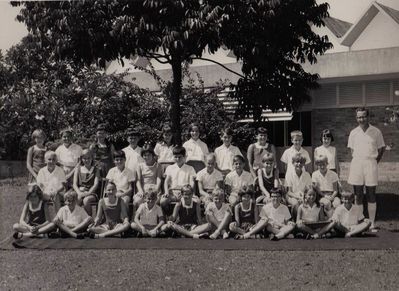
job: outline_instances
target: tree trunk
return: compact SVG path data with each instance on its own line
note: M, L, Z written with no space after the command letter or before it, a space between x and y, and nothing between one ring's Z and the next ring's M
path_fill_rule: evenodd
M182 143L181 137L180 110L180 100L182 93L182 65L180 60L172 60L171 64L172 66L173 78L169 97L170 103L170 111L169 113L171 122L171 126L174 137L176 144L181 145Z

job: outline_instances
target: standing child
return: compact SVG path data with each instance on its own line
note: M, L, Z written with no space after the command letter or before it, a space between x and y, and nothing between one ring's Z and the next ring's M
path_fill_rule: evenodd
M294 173L294 166L292 163L292 159L295 155L300 154L305 158L304 166L305 165L311 164L311 160L309 154L306 150L302 148L303 139L303 135L301 131L296 130L291 132L291 141L293 145L289 148L285 150L280 160L284 163L284 167L286 172L285 177L287 178L293 171Z
M230 172L234 169L233 162L234 156L238 155L242 156L242 154L238 147L231 144L233 137L233 130L229 128L222 130L221 135L221 139L223 144L215 149L216 161L217 165L217 169L221 171L224 177Z
M195 123L192 123L189 128L190 132L191 138L182 145L186 149L187 155L186 163L194 168L196 173L205 168L205 156L209 153L208 146L204 142L200 140L200 134L199 125Z
M316 157L322 155L326 156L328 160L328 169L334 171L339 175L339 167L338 158L336 152L336 148L330 144L334 141L334 137L329 129L324 129L321 134L320 140L322 143L322 145L316 148L314 152L314 157Z
M93 158L93 153L89 149L84 149L80 158L81 161L79 166L76 169L74 173L73 184L73 188L78 195L78 205L83 206L86 212L91 216L92 214L92 203L97 201L97 191L98 187L101 177L100 170L94 165Z
M209 203L205 211L206 219L211 225L213 232L210 236L211 239L217 239L222 234L223 239L227 239L229 235L228 232L228 228L232 217L232 213L230 207L227 203L224 203L225 198L224 195L224 191L219 188L215 188L212 194L212 200L214 201Z
M57 161L57 156L55 152L51 151L46 151L45 156L46 166L39 170L37 177L37 183L43 192L43 198L46 202L50 200L54 202L54 207L56 212L60 209L63 198L63 191L65 190L66 178L64 171L56 165Z
M138 164L144 162L144 161L141 156L142 147L138 146L138 142L140 141L140 134L138 130L132 127L130 127L127 131L127 139L129 143L130 144L126 147L122 149L125 154L125 163L126 167L136 175Z
M114 162L116 166L110 169L105 179L107 179L115 184L117 189L116 197L121 197L124 201L127 206L131 199L131 195L133 191L133 187L132 186L135 181L135 175L130 169L125 166L126 157L125 152L121 151L115 151L114 154Z
M262 163L262 157L267 153L272 153L275 159L276 155L276 150L274 145L268 142L267 128L259 127L257 130L257 137L256 135L257 142L252 144L248 148L247 153L247 157L249 164L250 171L254 178L256 178L258 169L262 168L263 164ZM274 163L276 166L276 161Z
M342 192L342 204L337 207L334 212L332 219L335 223L334 227L338 232L342 233L347 237L351 237L357 234L359 234L369 229L372 223L367 219L364 218L363 214L358 211L354 206L353 208L354 194L347 192Z
M206 207L211 200L211 194L213 190L217 187L222 188L223 186L223 175L215 168L216 164L216 158L215 154L211 153L206 156L206 167L197 173L198 186L199 190L200 198Z
M211 225L207 223L202 224L201 214L200 207L200 203L193 200L193 188L189 185L184 185L182 188L182 199L175 205L173 213L170 220L167 224L163 226L163 230L171 229L176 232L184 236L192 238L197 239L205 235L207 231L211 230Z
M143 236L147 236L154 237L158 236L162 226L164 224L165 220L160 206L156 205L157 197L157 192L150 188L145 194L146 202L141 204L135 214L134 218L134 222L131 223L131 228L139 233Z
M163 174L168 166L173 164L174 163L173 152L173 148L175 145L171 128L168 124L165 124L162 129L162 137L161 141L157 143L154 149L154 151L158 158L157 160L160 165L162 166L163 172Z
M94 221L94 225L89 228L90 236L92 238L101 238L118 235L128 230L130 226L129 224L127 212L127 206L121 198L116 197L116 185L110 181L105 188L105 195L107 196L99 200L98 206L97 215ZM101 223L105 216L105 223Z
M65 129L61 131L62 144L56 149L55 153L57 154L57 158L58 162L64 171L66 176L67 184L67 190L72 187L73 183L73 178L75 167L79 164L79 159L82 153L82 149L79 145L72 143L73 134L71 129Z
M33 185L27 194L26 199L20 218L19 223L14 224L13 228L15 232L13 236L16 239L22 238L23 236L30 237L39 236L39 230L49 224L49 216L48 209L47 205L43 199L43 194L41 190L37 185Z
M111 168L114 166L113 159L113 152L115 152L115 146L107 140L107 133L105 124L98 124L96 131L96 138L95 142L89 147L93 153L94 158L96 167L100 170L101 177L105 177L109 170Z
M34 140L35 144L28 149L26 165L29 172L29 183L36 182L38 171L46 165L44 156L46 151L46 148L44 144L46 137L44 131L40 129L35 129L32 134L32 139Z
M280 187L279 176L278 170L275 166L274 161L275 163L275 156L271 153L266 153L262 158L263 167L258 169L258 182L261 193L261 195L256 199L256 203L261 203L266 204L271 201L270 191L274 188Z
M239 195L241 202L236 205L234 209L235 215L235 221L230 224L229 228L231 232L237 234L235 238L243 238L244 234L249 231L256 224L257 210L255 203L253 199L254 193L251 191L239 191L238 195Z
M225 180L226 192L229 196L228 201L233 208L239 201L238 193L243 187L247 187L249 190L253 190L254 179L252 175L248 172L244 170L245 161L243 157L238 155L233 158L234 164L234 171L230 172L226 177Z

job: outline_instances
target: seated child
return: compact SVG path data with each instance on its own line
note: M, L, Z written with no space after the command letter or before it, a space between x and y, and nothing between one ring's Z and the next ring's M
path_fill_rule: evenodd
M160 207L161 206L156 205L157 197L157 192L153 189L149 189L145 194L145 203L142 203L137 210L134 217L134 222L131 223L131 228L136 231L143 236L157 237L160 231L162 226L165 222L164 216Z
M261 196L257 197L256 203L261 203L266 204L271 201L270 192L273 188L277 188L280 186L278 169L274 165L275 156L271 153L266 153L262 158L263 167L258 169L257 175L258 179L257 179L261 193Z
M235 221L229 224L229 228L231 232L237 234L235 238L243 238L243 235L251 229L256 223L257 212L257 208L253 200L254 194L252 191L247 191L245 188L238 192L241 202L236 205L234 209L235 215Z
M121 151L116 151L114 154L114 162L116 166L110 169L106 177L106 179L112 182L116 185L117 191L116 197L121 197L124 201L127 206L130 201L133 190L132 184L135 180L135 173L133 172L125 166L126 157L125 152Z
M238 147L231 144L233 137L233 129L227 128L221 131L221 139L223 143L222 145L216 148L214 152L216 157L217 169L222 173L224 177L233 170L233 162L234 156L239 155L243 156Z
M296 211L299 204L303 202L304 193L306 189L312 187L312 180L310 174L304 170L304 165L306 160L300 153L292 157L292 162L294 169L286 178L285 183L288 190L286 196L287 203L293 207L293 212L296 216Z
M53 221L46 226L40 229L38 233L47 233L53 230L58 227L60 231L62 236L73 237L73 238L82 239L84 238L84 233L87 229L90 223L92 223L92 218L87 214L83 208L77 205L77 201L78 197L77 193L73 191L70 191L64 194L65 205L57 212L56 216Z
M49 224L49 216L47 204L43 199L43 194L40 188L36 185L31 186L27 194L26 199L20 218L19 223L13 224L13 229L15 232L13 236L16 239L22 238L24 236L28 237L41 236L37 234L41 228Z
M338 193L338 181L339 181L337 173L327 168L328 160L327 156L323 155L316 157L315 164L319 169L312 173L312 182L314 186L320 194L321 198L319 202L325 205L327 211L330 213L329 217L331 217L333 210L341 204L340 199L337 197Z
M352 207L353 205L354 197L353 193L347 192L342 192L342 204L337 207L334 212L332 219L335 222L334 227L337 232L342 233L347 237L351 237L357 234L359 234L369 229L371 222L367 219L364 218L363 213L360 213L356 207Z
M116 197L116 186L113 182L109 182L105 189L105 197L101 199L98 204L98 208L97 213L93 226L89 228L90 236L92 238L101 238L118 235L123 232L128 230L130 226L127 213L127 207L123 200L123 199ZM105 223L102 223L104 216L105 218Z
M234 170L227 175L225 179L226 193L229 195L228 200L231 206L234 207L239 201L238 197L238 193L245 185L249 190L253 190L254 179L250 172L244 170L245 161L243 157L239 155L236 155L233 160L234 162Z
M334 222L327 221L328 217L324 209L324 205L320 205L317 198L317 191L312 188L304 192L304 203L299 206L297 215L297 219L296 224L299 231L307 235L307 238L312 238L317 239L330 230L334 226ZM324 226L318 222L325 222Z
M224 191L219 188L215 188L212 194L212 200L214 201L209 203L205 211L207 221L211 224L213 233L210 236L211 239L217 239L222 234L223 239L227 239L229 235L227 231L228 231L229 224L231 220L232 214L231 210L228 204L223 202L225 198L224 195Z
M182 199L175 205L173 213L170 221L162 227L162 230L172 229L177 233L187 237L197 239L205 235L207 231L211 230L211 225L208 223L201 224L202 221L201 216L200 207L200 203L193 200L193 190L191 186L187 184L182 187Z
M40 169L37 178L37 184L41 189L43 193L43 200L48 201L50 200L54 202L54 207L56 212L60 209L66 182L66 177L64 172L61 168L56 165L57 160L57 156L55 152L51 151L46 151L45 156L46 166Z
M223 186L223 177L222 173L215 169L216 163L216 158L215 154L211 153L206 156L206 167L197 173L198 186L201 202L203 202L206 207L211 200L211 194L213 190L217 187L222 188Z
M185 165L185 160L186 152L185 148L180 146L176 146L173 150L173 154L175 162L176 163L166 168L165 174L166 178L164 184L164 195L161 197L160 204L162 208L165 213L169 213L173 210L170 208L170 203L179 201L181 197L181 186L188 184L194 188L194 181L196 174L194 168L186 164Z

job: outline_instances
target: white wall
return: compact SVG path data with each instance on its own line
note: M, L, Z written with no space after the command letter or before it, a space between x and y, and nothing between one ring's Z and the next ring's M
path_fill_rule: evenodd
M339 39L326 27L315 27L315 25L312 29L314 32L320 35L327 35L329 40L333 45L333 48L327 51L326 50L326 54L332 53L343 52L347 51L350 49L346 46L344 46L340 44L340 39Z

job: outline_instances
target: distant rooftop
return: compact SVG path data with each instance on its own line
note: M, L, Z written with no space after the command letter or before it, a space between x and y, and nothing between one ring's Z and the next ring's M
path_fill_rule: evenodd
M336 18L330 17L328 17L324 19L324 21L326 26L337 38L341 38L349 29L352 25L352 23L346 22L342 20Z
M386 6L380 3L377 4L389 15L399 24L399 11L392 8Z

